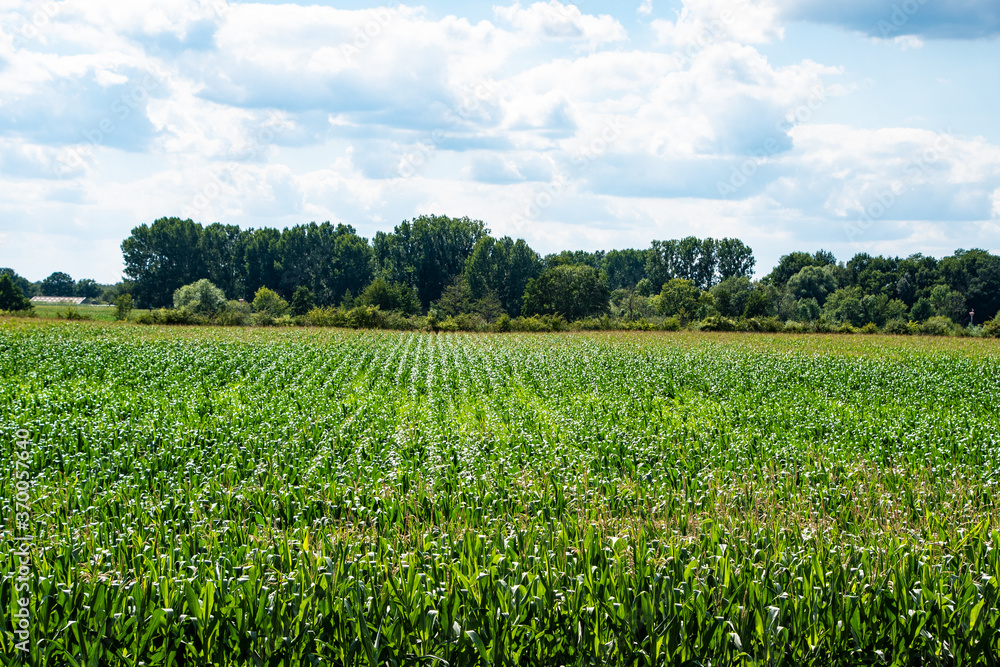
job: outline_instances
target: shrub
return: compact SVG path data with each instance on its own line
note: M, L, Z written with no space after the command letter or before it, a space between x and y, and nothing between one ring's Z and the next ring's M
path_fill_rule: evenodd
M115 321L127 321L133 308L133 300L131 295L126 293L118 296L115 300Z
M902 319L895 319L888 321L883 329L883 333L891 335L910 335L911 333L910 327L906 321Z
M985 335L989 337L1000 338L1000 313L995 318L985 323L983 327Z
M649 322L644 318L640 318L642 319L629 321L625 322L622 328L631 331L651 331L656 329L655 325Z
M225 307L226 301L224 292L207 279L203 279L182 287L174 291L173 300L176 309L183 309L204 316L212 315L218 313Z
M140 324L153 325L193 325L204 324L208 321L204 317L192 311L185 308L177 309L170 309L163 308L156 310L143 312L137 317L135 321Z
M493 326L494 331L499 332L507 332L511 331L511 318L505 312L497 319Z
M438 322L436 326L436 330L444 332L455 332L459 330L459 324L453 317L449 316L442 321Z
M810 329L806 324L794 321L789 321L785 323L784 331L785 333L800 334L808 333Z
M288 309L288 302L271 289L262 286L255 294L252 304L252 308L255 313L268 315L272 318L277 318L285 314Z
M77 310L75 308L67 307L65 311L58 310L54 313L56 318L68 320L90 320L93 319L89 316L81 313Z
M950 318L943 316L934 316L927 319L922 326L922 331L925 335L936 336L945 336L952 333L953 323Z
M326 307L324 308L313 308L306 314L305 319L309 325L321 327L344 327L348 326L346 315L344 311L334 307Z
M384 314L378 306L368 306L362 305L351 309L346 315L347 327L358 329L375 329L384 328L385 320Z
M842 334L854 334L858 333L858 329L853 326L850 322L845 322L838 328L837 328L836 332Z
M737 325L735 321L729 318L718 316L705 318L699 325L699 329L704 331L721 332L727 332L736 331Z
M860 329L860 333L868 335L877 334L879 331L879 326L872 322L869 322Z
M675 317L670 317L665 319L659 328L664 331L680 331L683 327L683 326L679 318Z

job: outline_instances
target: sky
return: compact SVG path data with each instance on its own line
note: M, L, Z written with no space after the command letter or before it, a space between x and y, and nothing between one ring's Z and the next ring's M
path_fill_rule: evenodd
M828 249L844 261L858 253L945 256L962 247L1000 251L1000 8L996 0L582 0L578 3L428 0L422 4L346 2L228 2L224 0L0 0L0 264L36 281L55 271L108 283L122 278L121 242L134 227L167 215L258 228L327 221L348 223L366 238L424 213L485 220L493 234L524 238L539 252L645 247L653 240L689 236L738 237L754 249L762 276L788 251Z

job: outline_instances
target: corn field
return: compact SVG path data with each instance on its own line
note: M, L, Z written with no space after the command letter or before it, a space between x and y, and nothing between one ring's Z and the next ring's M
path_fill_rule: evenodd
M0 323L0 435L7 469L14 471L19 428L30 432L30 484L19 486L12 471L0 478L0 664L48 666L551 665L996 665L1000 659L1000 347L991 341L668 334L442 335L388 332L171 330L100 324L32 324ZM30 598L30 650L19 649L18 599ZM33 536L27 592L17 590L25 572L15 554L25 534ZM18 493L30 496L30 522L16 523Z

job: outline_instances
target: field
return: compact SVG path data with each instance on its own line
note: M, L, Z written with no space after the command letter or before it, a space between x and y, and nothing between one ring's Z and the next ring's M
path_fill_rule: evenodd
M34 306L34 311L35 315L41 318L52 319L66 319L67 311L80 316L80 319L89 319L99 321L105 321L109 322L114 321L116 310L113 306L89 305L82 305L78 306L68 305L52 305L44 304Z
M0 432L11 471L24 458L32 483L18 488L11 473L0 479L3 557L0 563L0 663L41 665L996 665L1000 655L1000 343L984 340L676 334L452 335L302 330L169 329L95 323L0 322ZM17 650L18 598L30 595L30 659ZM27 575L15 555L24 543L33 553ZM16 527L17 501L30 505L26 526ZM18 446L17 428L30 432L30 443ZM30 590L14 593L22 574Z

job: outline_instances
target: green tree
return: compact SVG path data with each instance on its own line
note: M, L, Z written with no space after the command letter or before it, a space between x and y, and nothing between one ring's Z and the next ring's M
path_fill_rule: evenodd
M228 295L244 295L247 272L247 265L244 254L245 239L248 234L241 231L238 226L215 223L204 227L199 239L200 253L205 265L206 277Z
M335 304L348 289L359 293L372 278L372 250L367 241L357 235L353 227L341 224L334 226L328 222L320 224L314 222L307 225L300 225L284 230L278 243L280 286L278 290L284 297L290 298L298 286L307 286L318 303L325 306Z
M823 310L831 321L838 323L848 323L856 327L860 327L867 323L865 309L862 304L863 294L861 288L857 286L839 288L828 298Z
M667 282L661 290L658 305L659 314L670 317L678 316L684 321L689 320L694 317L698 309L701 293L692 280L676 278Z
M292 298L290 311L293 316L304 316L314 308L314 299L311 291L306 286L299 286L296 290Z
M497 239L486 236L476 242L472 252L466 262L463 275L470 291L468 297L471 302L489 298L491 294L499 301L503 310L516 316L520 313L525 288L529 280L538 276L541 271L541 259L522 239L515 241L508 237Z
M716 243L716 252L718 267L718 278L720 282L732 278L751 278L756 262L752 249L740 240L731 238L724 238Z
M75 295L78 297L82 297L88 299L95 299L101 296L103 289L94 279L83 279L76 282L75 291Z
M226 300L224 292L206 279L202 279L179 288L173 294L173 303L175 308L188 310L198 314L209 316L219 312L226 306Z
M380 275L390 282L406 284L416 289L422 307L427 308L430 303L439 299L446 285L463 272L466 262L478 241L489 233L483 222L464 218L456 219L443 216L422 216L396 226L392 234L378 233L373 243L375 265Z
M435 308L441 315L453 317L466 312L470 312L473 299L473 295L468 281L461 277L457 277L444 290L441 297L435 304Z
M967 314L967 307L965 298L961 292L951 289L946 285L936 285L931 292L930 300L935 310L936 315L950 318L955 322L961 322L968 319Z
M255 230L249 230L242 238L241 242L244 265L244 290L241 296L247 299L261 287L267 287L276 291L281 287L281 261L279 249L281 234L277 229L263 228Z
M8 273L0 273L0 311L26 311L32 309L32 305L29 299L25 297L23 292Z
M771 314L771 302L765 290L761 285L749 292L743 314L744 317L749 318L766 317Z
M416 292L411 286L401 283L391 283L379 276L366 287L355 301L356 305L378 306L382 311L397 311L407 314L417 314L420 310L420 305Z
M933 316L935 312L934 306L928 298L922 297L913 305L910 314L911 319L917 322L923 322Z
M34 295L34 286L32 282L21 276L11 268L0 268L0 275L8 275L12 281L21 291L24 296L29 298Z
M824 250L820 250L814 254L803 252L793 252L781 257L778 264L769 275L764 278L762 282L779 287L784 287L791 278L807 266L819 266L836 265L836 259L832 254Z
M739 317L744 313L747 303L754 288L753 284L749 277L743 276L732 276L722 281L710 290L715 302L716 309L723 317Z
M67 274L63 272L54 272L41 282L40 288L42 296L63 297L71 297L75 295L76 291L76 285L73 279Z
M612 250L606 253L600 263L600 269L606 276L609 290L634 288L639 282L646 277L646 251L634 249L626 249L622 250Z
M285 314L289 306L288 302L284 299L276 292L266 287L262 287L256 291L251 307L253 311L259 313L265 313L270 316L276 318Z
M829 295L836 291L837 287L836 280L829 264L823 267L812 265L805 267L789 279L786 288L795 300L815 298L822 308Z
M601 275L594 267L587 265L560 265L545 270L538 278L530 280L525 290L523 312L528 315L561 315L568 320L576 320L606 312L609 296L606 283Z
M207 277L201 246L202 226L190 220L182 220L178 218L161 218L148 225L144 224L133 229L130 236L122 242L122 250L125 263L124 275L133 282L132 294L141 306L160 307L170 305L173 294L181 287Z
M118 296L115 300L115 306L116 310L115 317L115 321L127 321L133 308L133 300L130 294L125 293Z

